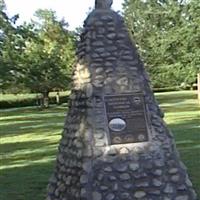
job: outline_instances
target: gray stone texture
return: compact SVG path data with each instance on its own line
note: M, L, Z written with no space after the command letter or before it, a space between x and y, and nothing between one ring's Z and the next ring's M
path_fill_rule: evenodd
M49 182L47 200L133 200L137 199L148 200L196 200L197 198L193 189L191 182L188 178L185 167L180 160L175 147L174 140L163 119L163 115L155 99L149 83L149 78L140 59L135 46L129 37L128 33L121 16L109 9L94 9L85 21L83 33L81 35L77 50L77 54L78 60L74 69L73 82L73 86L69 104L69 110L67 114L54 172ZM108 137L108 127L104 105L103 96L107 94L114 94L135 93L137 92L143 93L145 97L145 104L149 117L148 126L149 126L150 138L148 142L116 145L110 145Z

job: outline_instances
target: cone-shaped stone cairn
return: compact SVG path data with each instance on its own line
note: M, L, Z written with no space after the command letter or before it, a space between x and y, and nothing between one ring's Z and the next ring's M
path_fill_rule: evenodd
M186 169L179 157L174 142L173 137L163 121L163 116L154 97L149 85L149 79L147 75L134 45L130 39L122 18L105 4L101 5L97 1L95 10L91 12L85 22L84 28L77 50L78 62L75 67L72 92L70 100L69 109L60 143L56 166L54 173L49 182L48 189L48 200L133 200L137 199L148 200L196 200L197 198L187 174Z

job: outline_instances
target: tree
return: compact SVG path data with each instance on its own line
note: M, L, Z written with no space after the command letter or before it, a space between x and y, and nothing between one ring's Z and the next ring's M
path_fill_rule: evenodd
M17 57L16 50L17 46L16 43L19 38L18 37L17 32L17 28L14 27L14 24L18 17L17 15L11 18L8 17L6 13L6 6L4 1L0 0L0 84L1 90L5 89L10 84L15 81L15 77L13 75L16 68L16 55Z
M71 77L71 73L72 68L75 58L75 38L73 34L67 30L67 23L63 20L59 21L56 17L55 12L48 10L38 10L35 14L38 20L32 22L32 31L35 36L26 41L26 45L23 56L23 81L25 86L31 89L32 92L38 92L43 94L44 99L46 107L48 107L48 98L49 92L58 89L66 89L70 82Z
M177 86L183 82L191 84L195 81L199 65L199 50L198 46L199 42L199 26L200 12L198 12L200 6L197 0L188 1L172 0L126 0L124 4L124 15L131 35L134 39L139 47L140 53L151 76L153 85L155 87Z
M25 43L28 39L33 37L34 36L29 25L24 24L24 25L17 26L16 23L19 17L19 15L15 15L11 17L8 16L7 13L5 2L2 0L0 0L0 88L3 93L7 90L17 93L21 91L21 87L22 89L24 87L21 81L22 75L23 77L22 60L22 55L24 51L25 47Z

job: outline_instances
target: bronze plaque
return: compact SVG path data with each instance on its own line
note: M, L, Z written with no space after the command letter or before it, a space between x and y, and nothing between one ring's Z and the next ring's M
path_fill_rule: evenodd
M110 95L108 95L104 96L104 100L107 117L108 122L109 134L111 144L136 143L139 142L144 142L148 141L148 129L147 116L144 101L144 95L140 93L135 93L133 94Z

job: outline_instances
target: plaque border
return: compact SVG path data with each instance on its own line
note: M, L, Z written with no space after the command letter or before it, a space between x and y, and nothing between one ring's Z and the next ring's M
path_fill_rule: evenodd
M113 94L109 94L103 95L103 102L105 115L107 128L106 127L107 131L107 139L108 145L114 146L115 145L128 145L132 144L131 145L135 144L148 143L151 141L151 131L150 118L149 113L147 107L145 103L145 97L144 93L140 92L134 92L136 93L130 92L132 93L127 93ZM147 133L148 138L147 141L139 142L133 142L125 143L113 144L111 140L109 127L108 126L109 121L108 120L106 105L105 101L105 97L114 96L135 96L133 95L138 95L143 97L144 100L143 105L145 121L146 125Z

